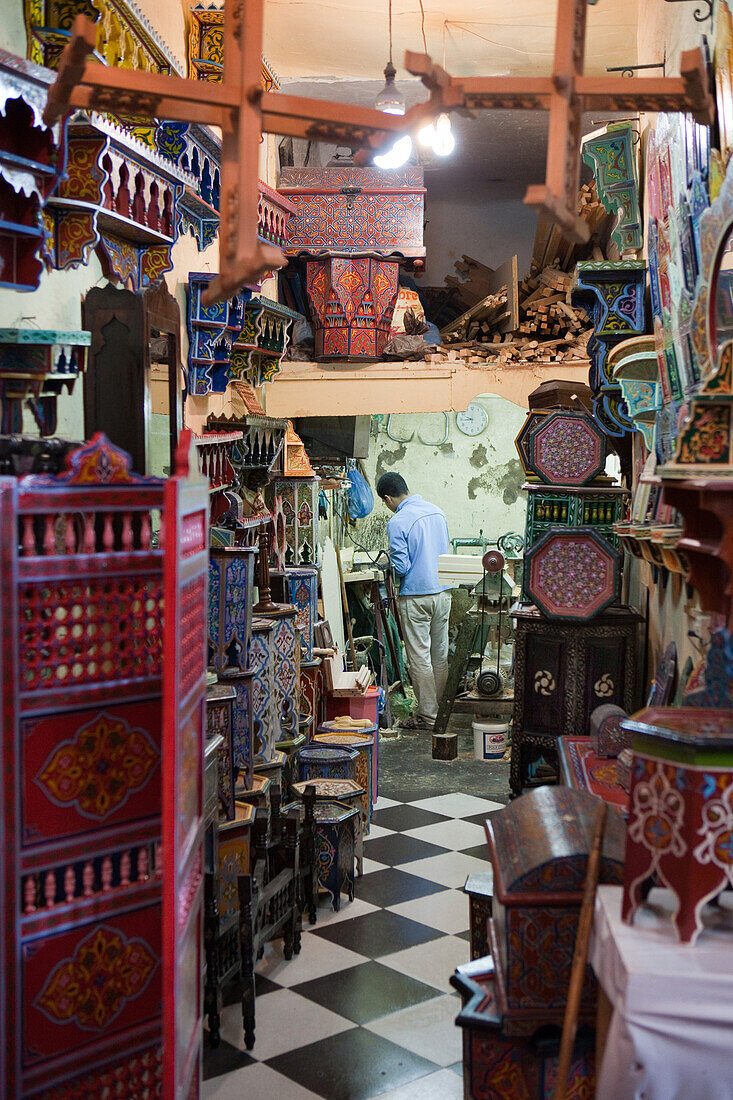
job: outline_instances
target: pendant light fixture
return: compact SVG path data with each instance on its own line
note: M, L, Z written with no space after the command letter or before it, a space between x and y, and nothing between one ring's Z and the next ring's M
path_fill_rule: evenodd
M389 0L388 13L389 39L389 59L384 71L386 83L376 99L375 108L386 113L401 116L405 114L406 106L404 98L395 84L396 71L392 61L392 0ZM397 139L393 146L385 153L374 157L373 163L382 170L398 169L406 163L412 152L412 139L408 134Z
M393 64L392 53L392 0L388 0L389 60L384 70L385 84L375 100L375 108L385 113L400 116L404 115L406 110L405 100L395 83L396 70Z

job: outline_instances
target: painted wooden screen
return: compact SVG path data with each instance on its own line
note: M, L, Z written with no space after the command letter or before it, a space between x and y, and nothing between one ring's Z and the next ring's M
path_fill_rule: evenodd
M3 623L3 742L2 835L4 928L2 971L4 1016L2 1097L77 1100L108 1096L160 1096L162 1085L162 905L160 845L161 755L162 552L152 538L163 503L163 482L131 473L128 457L100 435L71 456L71 467L65 475L0 480L0 569Z
M164 693L163 750L165 762L163 786L164 915L163 928L164 972L164 1100L191 1100L198 1097L201 1076L203 903L202 850L204 827L203 804L203 763L205 718L208 552L208 481L198 475L197 458L191 449L191 432L183 432L176 457L176 475L165 488L164 650L163 683Z

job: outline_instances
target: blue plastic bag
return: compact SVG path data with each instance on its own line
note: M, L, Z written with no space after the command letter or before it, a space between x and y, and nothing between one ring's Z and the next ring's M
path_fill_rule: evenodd
M363 518L370 514L374 506L374 496L371 488L361 473L356 469L351 469L347 475L350 482L347 505L349 516L353 519Z

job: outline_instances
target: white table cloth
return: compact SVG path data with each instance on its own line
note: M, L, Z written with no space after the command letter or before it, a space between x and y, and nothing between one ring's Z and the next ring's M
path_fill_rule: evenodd
M613 1009L603 1062L598 1075L597 1100L733 1100L733 899L723 894L720 910L706 909L705 928L695 946L679 945L670 918L674 901L669 891L655 888L630 927L620 922L622 887L602 886L598 888L589 961Z

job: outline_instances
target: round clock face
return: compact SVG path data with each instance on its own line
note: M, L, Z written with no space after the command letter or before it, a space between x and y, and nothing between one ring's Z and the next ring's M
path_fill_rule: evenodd
M456 421L458 429L468 436L474 436L483 432L488 424L488 413L482 406L475 403L469 403L466 410L456 413Z

